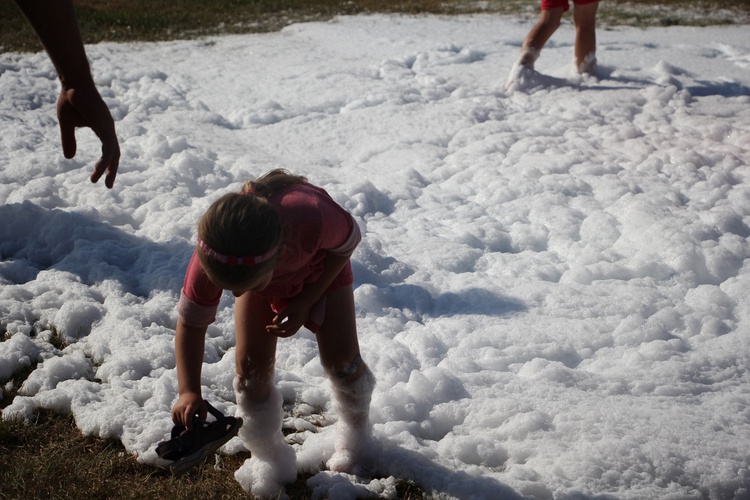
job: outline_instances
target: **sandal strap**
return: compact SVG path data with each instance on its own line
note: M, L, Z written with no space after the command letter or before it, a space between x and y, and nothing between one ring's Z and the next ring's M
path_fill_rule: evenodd
M188 432L181 426L174 426L170 440L159 443L156 450L159 457L169 460L178 460L182 456L202 447L207 443L218 440L225 441L231 436L236 435L237 431L242 424L242 420L234 417L228 417L205 401L208 412L216 418L216 422L209 422L195 417L193 430Z
M212 406L209 402L204 400L206 406L209 413L214 416L217 421L225 417L224 414Z

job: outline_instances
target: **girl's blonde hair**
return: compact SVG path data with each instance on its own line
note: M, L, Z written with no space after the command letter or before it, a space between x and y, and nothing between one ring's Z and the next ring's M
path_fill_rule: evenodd
M198 236L205 246L217 254L242 258L262 255L276 248L280 250L283 239L283 223L275 211L268 202L269 198L291 185L306 183L306 179L300 176L296 176L283 169L276 169L253 181L246 182L243 186L241 193L232 193L224 195L213 203L199 220L198 227ZM279 254L253 266L228 264L211 257L199 245L196 250L203 268L213 282L225 289L240 290L258 276L272 270L276 263Z

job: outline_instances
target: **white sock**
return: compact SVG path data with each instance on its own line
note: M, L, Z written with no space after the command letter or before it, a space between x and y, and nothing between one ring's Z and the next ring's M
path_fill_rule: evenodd
M347 384L335 376L331 377L333 392L334 409L338 415L336 426L335 452L326 464L331 471L352 473L363 472L372 466L371 462L375 454L372 436L372 430L369 418L371 396L375 386L375 378L371 371L365 366L364 371L360 377L352 383Z
M285 442L281 429L283 417L281 394L276 387L271 387L269 397L263 403L253 404L247 399L246 384L257 382L252 380L243 381L240 377L235 377L234 385L237 399L237 415L243 419L243 424L240 429L239 436L252 455L235 474L235 478L245 490L259 497L275 497L280 494L284 496L284 485L292 482L297 478L296 457L294 448Z

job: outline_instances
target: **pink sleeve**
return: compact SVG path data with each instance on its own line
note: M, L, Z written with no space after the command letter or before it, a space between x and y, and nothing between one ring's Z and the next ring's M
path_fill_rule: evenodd
M319 238L318 243L320 248L339 255L349 255L355 250L361 239L361 233L359 228L352 216L332 199L324 190L325 196L321 197L319 205L320 213L320 217Z
M210 280L203 270L197 255L193 252L185 277L180 299L177 305L177 311L184 323L189 326L202 327L210 325L215 319L218 306L223 290L212 282Z
M349 217L351 221L351 226L346 240L337 247L327 250L330 252L337 255L351 255L361 241L361 232L359 227L350 215Z

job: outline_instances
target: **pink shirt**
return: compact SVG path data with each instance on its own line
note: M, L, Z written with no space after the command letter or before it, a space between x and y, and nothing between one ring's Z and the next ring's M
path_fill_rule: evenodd
M281 192L269 198L269 203L276 211L284 225L284 247L274 271L272 279L267 288L257 294L267 299L277 313L290 299L300 293L305 284L313 282L319 278L323 271L323 260L328 252L341 255L351 255L361 239L359 228L348 212L341 207L321 188L308 184L298 184L287 187ZM199 260L194 252L186 273L180 300L177 306L178 312L186 325L200 327L207 326L214 321L223 289L211 282L201 266ZM328 289L327 294L354 282L349 262ZM322 321L322 310L325 304L323 300L316 306L310 327L314 331Z

